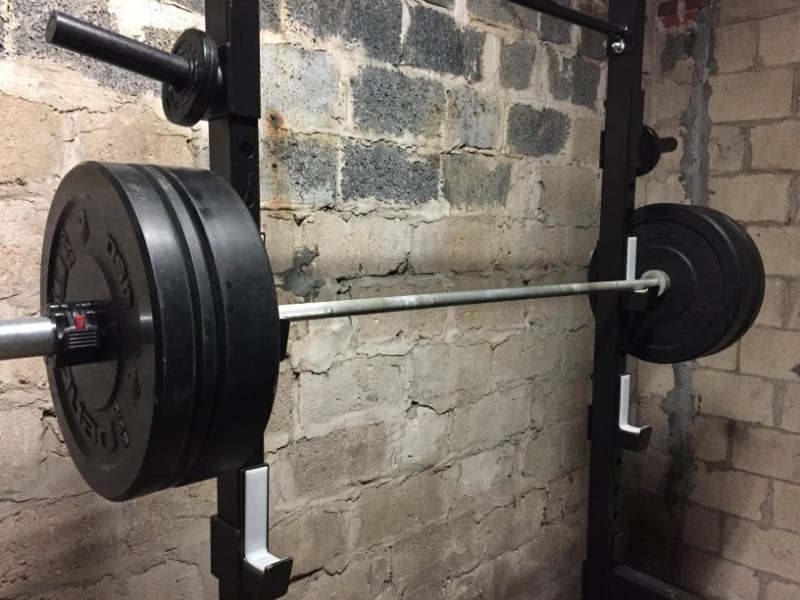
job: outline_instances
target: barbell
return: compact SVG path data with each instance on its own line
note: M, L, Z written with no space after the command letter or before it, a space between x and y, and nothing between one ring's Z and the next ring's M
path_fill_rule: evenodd
M624 331L627 352L645 360L676 363L716 352L734 343L748 330L760 308L764 292L764 270L757 248L745 230L733 220L713 210L676 205L650 205L634 212L630 233L638 239L638 271L619 281L597 281L592 267L588 282L457 292L447 292L278 306L268 254L250 213L230 185L211 171L91 162L77 166L62 180L51 206L44 235L41 284L42 317L0 322L0 360L44 355L57 418L73 460L87 483L105 498L119 501L217 476L240 467L251 457L263 434L272 409L283 345L281 321L296 321L583 294L630 293L639 306L627 314Z

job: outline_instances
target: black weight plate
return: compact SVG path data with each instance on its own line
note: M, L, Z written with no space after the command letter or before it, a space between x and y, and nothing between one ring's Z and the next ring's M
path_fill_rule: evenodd
M704 356L719 346L741 315L742 294L748 282L742 271L748 268L739 255L734 235L707 211L691 206L668 204L657 204L644 207L634 212L631 233L639 239L638 272L659 268L671 277L671 288L645 312L632 314L624 330L627 352L640 359L657 363L678 363Z
M745 291L750 300L746 317L743 321L741 327L737 329L732 337L721 350L723 350L737 342L752 326L760 312L764 300L766 283L765 278L765 271L763 261L757 246L745 228L731 217L723 213L719 213L728 224L730 229L740 241L739 248L751 264L752 272L752 283L750 288Z
M93 489L110 500L123 500L167 487L178 477L191 422L187 417L195 401L194 377L197 333L188 306L193 293L186 252L158 194L140 173L128 166L87 163L77 167L64 178L56 194L47 220L42 265L41 293L42 303L100 301L108 304L116 326L117 356L102 363L62 369L49 359L47 369L56 412L64 438L79 472Z
M232 188L222 179L207 171L146 167L162 183L167 182L177 191L191 217L206 254L217 313L217 350L220 366L217 385L216 403L200 454L193 467L183 474L182 484L202 480L242 466L254 453L261 440L272 409L281 355L280 328L274 282L268 257L259 232L247 208Z
M740 337L740 332L749 318L756 292L756 267L749 250L744 243L739 226L725 214L711 208L698 206L692 209L705 214L707 218L713 220L727 231L733 244L736 255L740 265L740 275L742 279L741 293L738 298L738 308L727 332L705 355L706 356L718 353L727 348Z

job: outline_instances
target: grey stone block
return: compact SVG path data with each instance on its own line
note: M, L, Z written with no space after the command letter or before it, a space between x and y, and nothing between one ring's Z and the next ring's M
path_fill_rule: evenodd
M280 0L259 0L260 14L260 27L261 29L275 32L280 30Z
M287 0L288 17L308 27L319 37L328 37L339 35L348 42L361 43L371 56L391 62L397 62L400 52L400 39L402 24L402 6L400 0L343 0L335 2L314 2L307 0Z
M331 121L337 108L338 91L337 78L330 55L324 52L310 51L282 45L264 45L261 51L263 110L279 115L290 125L324 125Z
M443 192L445 198L453 207L467 209L481 209L505 206L511 179L511 165L508 161L480 155L465 153L443 156Z
M574 104L588 107L592 109L596 108L598 86L600 81L601 69L595 62L580 56L567 58L561 57L550 49L548 53L549 61L549 78L551 95L557 100L571 100Z
M265 144L261 182L263 201L281 205L303 204L318 207L332 205L335 201L337 162L337 143L332 139L316 136L287 135L285 131L270 130L269 138Z
M375 131L399 135L405 132L416 134L438 135L444 117L445 91L441 83L424 78L409 77L396 70L383 69L375 67L365 67L352 84L355 123L361 127Z
M139 95L148 91L159 92L162 84L96 60L90 59L46 43L45 34L48 14L53 10L58 10L112 30L118 30L116 18L109 12L108 3L104 0L11 0L8 11L15 16L16 28L9 30L9 38L13 41L14 55L37 59L46 58L68 64L87 76L116 91L131 95Z
M597 60L605 60L607 48L607 37L603 34L586 29L582 29L578 50L578 55Z
M455 0L422 0L426 3L441 7L451 9L454 7Z
M508 0L467 0L467 9L474 18L492 23L509 25L521 30L533 32L537 30L539 19L539 12L513 3Z
M526 105L515 105L510 109L508 121L508 143L513 152L536 157L557 153L563 149L569 136L571 124L570 118L565 114L551 108L539 109Z
M501 126L502 112L500 104L495 98L480 93L469 87L452 89L448 91L448 112L445 141L448 147L465 146L477 148L492 148L496 146Z
M697 37L696 30L686 30L676 33L668 33L664 39L663 48L660 55L660 64L662 73L667 73L673 70L678 62L692 57Z
M417 6L411 8L411 24L407 33L402 53L403 61L414 66L435 71L464 76L471 80L480 80L482 76L482 57L485 34L474 30L460 30L452 17L432 9Z
M383 201L393 201L413 204L434 200L438 194L438 178L439 164L438 157L422 157L411 153L397 146L382 142L366 145L353 142L345 146L344 162L342 176L342 193L344 201L372 198Z
M539 30L539 36L544 41L559 44L568 44L571 40L571 31L572 27L568 22L548 15L542 14L540 19ZM556 0L562 5L571 6L570 0Z
M519 90L529 88L534 63L536 56L536 46L522 41L514 41L502 45L500 55L500 80L503 87Z

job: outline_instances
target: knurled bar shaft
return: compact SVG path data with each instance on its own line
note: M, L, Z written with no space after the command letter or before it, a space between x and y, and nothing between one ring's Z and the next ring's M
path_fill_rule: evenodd
M561 284L499 289L434 293L363 299L343 300L279 306L279 313L281 320L292 321L302 321L416 310L434 308L559 297L608 292L641 291L662 286L664 281L655 277L635 280Z

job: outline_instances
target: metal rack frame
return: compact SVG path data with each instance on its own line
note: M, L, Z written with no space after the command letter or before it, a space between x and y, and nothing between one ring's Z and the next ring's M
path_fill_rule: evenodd
M585 600L667 599L690 600L694 597L624 565L618 499L623 452L646 448L651 429L628 424L629 384L622 330L628 312L642 309L634 295L617 290L597 296L592 399L589 422L591 446L586 559L584 563L583 596ZM631 280L635 274L635 244L629 237L629 222L635 206L636 177L641 170L644 96L642 88L645 15L645 0L609 0L609 19L588 15L552 0L510 0L515 3L607 36L608 76L605 131L602 138L601 167L603 171L597 274L599 281ZM259 3L252 0L206 0L206 32L218 50L218 62L208 74L214 76L214 98L202 106L209 124L210 168L233 186L260 227L259 169L260 67ZM211 570L219 580L219 600L270 600L286 595L291 577L292 559L279 559L268 552L268 473L262 441L247 466L217 479L218 514L211 518ZM197 65L107 31L56 14L48 35L51 41L147 75L180 86ZM286 346L289 320L280 322Z

